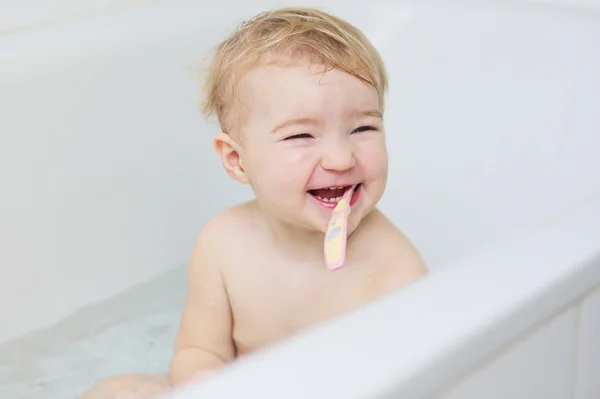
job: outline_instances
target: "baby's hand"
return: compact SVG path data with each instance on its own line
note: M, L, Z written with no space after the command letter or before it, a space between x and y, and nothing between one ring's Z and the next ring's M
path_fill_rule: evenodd
M161 379L148 378L147 380L142 380L135 386L130 389L126 390L122 392L118 392L115 399L152 399L158 397L158 395L163 394L170 391L170 387L168 383Z
M168 392L169 388L159 384L153 383L141 383L139 386L129 389L121 391L115 393L115 399L152 399L156 398L160 395Z
M79 399L152 399L171 390L171 387L166 376L148 375L133 375L129 376L121 376L110 378L100 383L92 389L84 393Z

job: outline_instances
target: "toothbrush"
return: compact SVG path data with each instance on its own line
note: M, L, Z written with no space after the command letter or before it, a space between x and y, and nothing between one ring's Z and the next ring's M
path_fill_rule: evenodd
M347 219L351 212L350 201L356 185L346 191L342 198L337 204L333 211L332 216L329 222L324 241L324 250L326 265L329 270L335 270L341 268L345 260L347 235Z

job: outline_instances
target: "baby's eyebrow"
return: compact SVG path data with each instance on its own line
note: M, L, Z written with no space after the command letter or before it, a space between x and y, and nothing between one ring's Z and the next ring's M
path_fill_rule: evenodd
M384 119L383 118L382 112L377 109L367 109L365 110L354 110L350 112L351 116L356 117L375 117L380 119Z
M312 118L303 117L301 118L294 118L281 123L277 125L272 129L270 133L273 134L277 133L277 131L285 127L296 125L315 126L319 124L319 120ZM382 113L377 109L365 109L361 110L355 109L349 112L350 117L375 117L381 119L383 119Z
M309 125L314 126L319 124L319 121L313 118L295 118L286 121L275 126L271 131L272 134L276 133L279 130L285 127L291 126L294 125Z

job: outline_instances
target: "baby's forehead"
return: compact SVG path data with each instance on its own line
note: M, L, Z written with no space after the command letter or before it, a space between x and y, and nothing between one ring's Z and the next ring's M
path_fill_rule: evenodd
M344 102L356 107L372 106L380 101L377 89L354 76L336 68L325 69L324 66L302 63L292 65L260 65L248 71L238 80L235 91L238 95L233 100L239 100L248 108L256 105L302 107L312 104L319 106L328 104L319 104L320 101L334 100L338 98Z

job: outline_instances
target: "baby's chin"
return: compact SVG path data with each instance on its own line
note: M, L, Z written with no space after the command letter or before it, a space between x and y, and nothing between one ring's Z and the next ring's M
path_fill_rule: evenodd
M348 224L347 235L350 236L356 232L360 227L362 225L366 215L359 214L356 211L354 219L351 214L348 219Z

